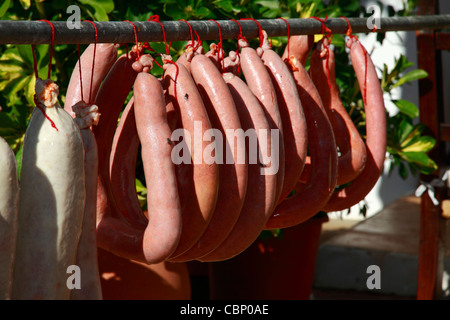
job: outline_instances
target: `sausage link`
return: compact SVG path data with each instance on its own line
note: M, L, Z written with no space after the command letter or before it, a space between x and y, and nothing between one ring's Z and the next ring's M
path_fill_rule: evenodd
M36 299L53 300L70 298L70 290L66 284L68 267L76 263L77 248L81 232L85 204L84 157L83 144L79 128L71 117L57 102L58 86L51 80L36 79L36 107L33 111L24 139L20 183L17 245L15 261L12 299Z
M359 41L352 37L346 44L350 51L350 57L359 85L361 89L365 106L366 120L366 146L367 158L364 170L360 174L357 178L344 188L334 193L328 203L323 209L325 211L337 211L347 209L363 200L372 189L378 180L383 168L386 152L386 113L381 86L376 71L375 67L370 56Z
M176 249L180 239L182 225L181 206L177 188L175 166L172 161L172 150L171 131L167 121L163 89L159 80L151 74L140 72L137 77L134 86L134 97L136 126L141 144L141 151L147 190L148 217L149 223L145 230L143 241L143 250L147 263L158 263L167 259Z
M241 67L246 83L254 95L258 100L266 113L266 117L272 130L279 130L278 155L278 163L272 163L278 165L277 180L276 204L280 198L283 189L285 174L285 152L282 120L278 106L277 95L269 73L261 60L262 48L255 49L251 48L245 39L239 39L239 46L241 47L240 60Z
M304 187L297 193L286 199L277 206L265 227L267 229L285 228L299 224L317 214L328 201L332 194L336 186L337 180L337 164L338 160L337 149L333 131L318 92L311 79L305 69L298 61L294 61L296 65L291 65L291 70L297 86L304 110L307 123L308 135L308 144L310 159L311 164L309 168L305 168L304 173L308 175L308 179Z
M101 83L117 59L118 44L100 43L95 45L91 43L80 56L80 61L77 62L71 76L67 89L64 108L74 119L75 115L71 107L73 106L84 98L86 102L90 102L95 99ZM82 87L80 84L80 77L79 66L81 60ZM94 48L96 48L95 53L95 62L93 62ZM92 93L90 91L91 85L92 87ZM92 78L92 84L91 83L91 76Z
M236 104L243 130L248 138L246 145L248 168L248 190L240 216L230 234L209 254L200 256L197 260L204 261L222 261L233 257L244 251L256 240L273 211L276 193L277 175L273 174L265 156L270 155L272 145L270 127L264 111L259 102L245 83L238 75L230 71L223 74L225 80ZM211 243L217 243L217 239L212 238L203 244L206 253L212 247ZM224 64L228 66L229 56Z
M288 67L277 53L271 49L267 36L267 32L263 31L264 38L262 47L263 51L261 59L269 72L277 97L278 106L282 121L283 131L283 141L285 153L285 168L283 188L278 203L282 202L292 192L302 173L307 153L307 127L305 117L295 81Z
M15 155L7 141L0 137L0 222L0 299L5 300L11 299L11 295L13 276L13 266L15 255L17 236L17 226L18 212L19 190L18 173Z
M180 199L182 206L182 221L183 228L179 244L171 258L177 259L196 244L205 231L213 216L218 195L219 165L215 163L209 164L201 160L203 152L208 145L202 138L212 127L205 105L194 81L188 70L181 64L165 63L163 80L167 87L167 93L172 99L176 111L180 120L179 128L184 137L178 144L177 150L183 150L183 155L177 152L178 159L182 163L177 163L176 169Z
M80 102L71 107L76 116L75 121L80 129L84 150L85 183L86 199L81 233L77 251L76 265L82 270L81 284L81 288L71 291L71 300L100 300L103 298L102 294L97 253L96 228L96 210L97 188L98 162L97 146L94 135L91 130L91 126L97 124L99 120L98 107L94 105L89 105L84 102Z
M188 41L188 43L185 51L178 58L176 62L183 65L189 72L189 74L191 70L190 65L191 62L193 57L198 54L203 54L204 50L202 46L198 44L198 41L194 41L192 44L192 41Z
M202 97L212 125L217 131L213 131L215 142L215 161L220 163L218 197L213 217L208 226L208 235L214 230L219 238L225 237L232 229L239 217L244 201L247 189L248 175L248 166L242 155L245 155L245 144L242 136L241 125L233 98L220 72L212 60L205 55L197 55L191 60L191 73ZM201 249L205 243L202 237L196 245ZM203 158L203 161L211 161Z
M317 49L311 54L310 69L310 75L320 94L326 111L331 122L340 153L338 165L338 176L337 185L343 185L355 179L361 173L364 168L366 160L366 147L358 131L343 105L339 95L339 90L336 83L335 68L335 56L333 50L327 49L328 45L324 46L320 41Z
M99 171L97 191L97 238L99 247L117 255L129 259L150 264L161 262L169 256L178 242L181 224L176 228L171 228L174 224L164 223L162 227L157 225L158 218L154 219L144 227L135 223L130 224L124 221L123 215L118 208L111 189L110 170L110 153L114 136L114 132L120 112L127 97L137 78L138 73L143 75L151 67L148 63L152 60L144 55L136 62L137 54L132 51L128 57L125 55L118 59L103 83L97 96L98 109L111 107L110 113L103 112L102 121L94 128L99 152ZM165 116L165 99L159 95L161 86L158 80L150 85L145 80L140 89L141 99L163 103L164 114ZM161 214L155 214L160 218L165 219ZM169 233L164 230L159 229L169 228ZM148 120L144 113L142 118ZM149 215L155 216L153 210ZM168 214L167 219L174 218ZM136 94L133 100L136 104ZM155 206L155 210L162 209ZM153 87L157 82L156 89ZM146 94L144 88L148 89ZM173 222L177 223L176 218ZM154 201L153 197L150 202Z
M105 78L98 92L95 103L98 107L101 114L101 120L93 129L97 144L98 152L97 206L97 243L98 247L122 257L142 262L146 261L143 251L143 245L144 227L132 226L125 222L112 194L110 176L110 155L115 131L120 113L137 76L137 72L133 69L132 65L135 61L135 57L129 57L125 54L118 58Z
M115 200L117 207L123 218L131 224L145 228L148 222L148 220L143 213L137 196L136 187L136 167L138 152L139 152L140 142L136 127L134 107L134 95L129 101L123 111L114 136L112 146L110 157L110 179L112 196Z
M282 61L288 60L295 59L299 61L304 67L305 65L314 45L314 35L294 35L289 37L289 39L282 56Z

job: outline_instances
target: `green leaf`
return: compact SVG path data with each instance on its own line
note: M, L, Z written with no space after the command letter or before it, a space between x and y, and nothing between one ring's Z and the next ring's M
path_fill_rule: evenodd
M34 61L33 56L32 49L30 45L17 45L17 49L20 56L26 65L27 65L32 68L34 67Z
M280 8L280 6L279 1L273 1L262 0L254 2L266 8L272 9L275 10Z
M398 59L395 59L395 64L391 72L391 74L395 77L403 71L409 67L414 65L414 63L408 61L406 57L402 53Z
M22 158L23 144L21 144L20 149L17 151L15 156L17 165L18 174L19 182L20 180L21 166L22 162Z
M0 7L0 18L6 13L9 8L10 4L10 0L5 0L1 6Z
M138 179L136 179L136 188L138 200L140 204L141 208L145 208L147 201L147 190L140 180Z
M406 148L405 146L402 150L402 152L428 152L435 146L436 142L436 141L433 137L429 136L420 136L422 137L417 137L411 140L411 141Z
M184 11L181 11L179 6L175 3L169 3L171 2L164 4L164 13L168 16L175 20L178 20L183 19L183 15L182 12Z
M107 13L111 13L114 9L114 1L112 0L78 0L80 3L92 6L94 8L100 8Z
M135 179L136 183L136 191L139 193L143 194L147 194L147 190L146 188L139 179Z
M28 83L31 79L31 77L29 76L23 76L21 77L15 78L14 80L10 81L10 83L5 87L4 91L9 94L12 95L13 95L24 88L24 87L28 85Z
M393 85L391 89L402 85L408 82L421 79L428 77L428 73L425 71L421 69L417 69L409 72L402 77Z
M114 1L112 0L78 0L79 2L83 4L88 5L94 9L94 16L97 21L107 21L109 20L108 13L111 13L114 9Z
M396 105L400 112L401 112L411 118L414 118L418 116L419 114L419 110L416 105L408 101L401 99L397 100L392 100L392 102Z
M219 8L227 12L232 12L233 10L233 5L231 1L227 0L223 0L219 1L215 1L214 4Z
M35 86L35 77L32 77L29 82L27 86L24 89L24 95L27 101L30 106L34 106L34 102Z
M399 142L402 143L404 142L409 135L413 132L414 128L414 127L409 121L403 120L398 124L397 131L397 137ZM410 139L412 138L411 136Z
M414 143L415 139L420 138L420 137L423 132L425 128L425 126L421 123L419 123L413 127L411 123L410 125L406 127L409 129L403 131L401 138L399 141L401 145L402 149L408 146L413 143ZM404 119L400 124L401 127L404 128L404 122L408 122Z
M31 0L20 0L20 2L22 6L25 10L29 9L31 5Z
M39 45L41 46L36 46L36 50L35 48L36 53L36 57L38 64L38 70L44 68L48 68L50 56L50 46L46 45Z
M9 113L4 112L0 112L0 136L6 139L11 136L16 134L17 132L17 128L16 130L17 125L16 121L13 120Z
M430 174L439 168L438 167L437 165L426 153L422 152L402 152L398 154L406 161L410 164L418 168L420 172L424 173L425 174Z
M17 60L0 60L0 68L1 72L4 72L10 75L12 73L18 73L20 72L28 66L21 61Z
M208 8L204 7L202 7L198 8L195 12L195 16L200 19L209 15L210 14L210 10Z

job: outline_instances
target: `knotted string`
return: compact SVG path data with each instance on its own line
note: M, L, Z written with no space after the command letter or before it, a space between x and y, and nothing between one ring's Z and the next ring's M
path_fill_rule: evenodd
M224 57L223 42L221 29L220 24L216 21L212 19L209 19L209 21L211 21L215 22L218 27L219 33L219 40L217 56L218 59L221 64L221 72L224 72L225 65L224 64ZM222 55L222 59L221 57Z
M367 54L368 54L364 47L361 45L362 48L364 52L365 69L364 84L364 88L363 86L362 91L363 101L365 105L366 103L367 96L366 98L367 92L367 77L368 73L367 66ZM346 34L350 39L354 39L358 41L358 37L352 34L352 30L351 25L347 17L340 17L346 20L348 27Z
M309 17L311 18L320 21L322 24L322 32L323 38L327 40L326 42L322 40L322 44L324 47L326 51L326 62L327 82L328 86L331 90L330 74L329 65L329 49L330 51L329 45L332 41L332 34L331 29L329 29L325 24L326 19L327 20L328 16L326 16L323 20L317 17Z
M51 37L50 54L50 58L48 68L48 73L47 78L50 79L51 77L52 62L53 52L54 42L55 30L53 25L50 21L46 20L38 20L40 21L44 21L48 23L51 27L52 32ZM41 105L35 93L34 98L35 105L41 110L44 116L50 123L53 128L57 131L59 131L55 124L53 120L48 117L45 110ZM40 78L39 77L37 65L37 60L35 50L35 46L31 44L33 59L34 66L34 71L36 79L36 80Z

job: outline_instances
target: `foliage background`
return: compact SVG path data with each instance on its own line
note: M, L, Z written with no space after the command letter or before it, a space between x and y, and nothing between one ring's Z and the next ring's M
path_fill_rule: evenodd
M274 1L258 0L165 0L153 1L135 0L131 1L117 0L71 0L66 2L39 0L5 0L0 7L0 18L6 20L31 20L46 19L52 21L66 21L70 15L66 12L68 5L78 5L81 10L81 20L108 21L144 21L153 15L158 15L161 21L170 20L203 20L210 19L221 20L246 18L250 17L257 19L282 17L286 18L331 17L360 17L369 16L361 6L359 0L278 0ZM20 169L21 148L24 135L33 105L34 84L33 59L30 45L2 45L0 49L0 105L3 109L0 113L0 135L9 142L15 152ZM417 123L418 109L413 103L403 100L391 100L399 109L399 113L388 119L388 152L393 161L391 170L397 169L404 179L411 173L431 173L436 170L436 164L426 155L435 145L434 138L423 135L424 127ZM344 38L340 35L333 35L333 43L336 52L337 68L336 74L342 100L352 118L364 137L365 115L360 92L356 79L344 47ZM56 81L60 87L60 102L63 103L66 89L78 56L76 45L57 45L54 49L52 64L52 80ZM427 76L423 70L418 70L403 56L397 56L394 69L390 70L385 66L380 72L380 79L384 92L389 95L394 88ZM45 79L49 60L49 45L39 45L36 49L39 75ZM417 0L402 0L405 9L396 12L390 7L383 8L392 16L413 15ZM171 53L175 59L183 52L186 42L172 42ZM273 38L273 49L281 54L287 41L287 37ZM225 40L224 45L225 51L236 50L236 40ZM151 43L157 52L164 52L164 43ZM143 196L145 192L145 182L138 181L137 186ZM383 42L384 34L378 32L376 41ZM157 68L151 71L156 75L161 74L161 70ZM251 45L257 47L258 39L253 39ZM208 49L209 43L204 43L205 49Z

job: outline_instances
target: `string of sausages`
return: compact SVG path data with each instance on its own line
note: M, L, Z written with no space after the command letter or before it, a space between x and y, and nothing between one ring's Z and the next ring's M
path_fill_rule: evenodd
M77 203L77 207L68 205L58 215L58 221L73 221L56 227L73 250L71 257L62 249L64 264L76 264L90 271L84 274L83 290L71 294L67 291L51 292L52 288L61 288L66 272L52 262L42 259L36 270L38 274L58 273L55 282L35 278L34 292L25 286L30 280L18 270L13 296L24 298L48 297L82 299L100 299L96 247L125 258L146 263L198 261L222 261L240 254L254 242L263 230L286 228L302 223L322 211L326 212L344 210L362 201L375 185L382 171L386 148L386 115L380 83L370 56L349 27L346 39L350 59L362 94L366 117L366 138L361 136L344 107L336 80L336 63L329 30L325 26L325 19L314 18L323 23L323 38L315 44L313 35L290 35L288 20L288 42L281 57L272 48L270 39L257 20L252 19L258 26L259 46L254 49L243 35L239 21L233 20L239 27L240 32L235 49L225 55L219 23L219 43L211 43L207 53L198 34L188 22L190 38L182 55L175 61L170 55L171 42L164 41L165 53L158 53L147 43L139 43L134 23L135 44L118 58L119 44L97 43L97 30L94 23L95 41L81 53L78 45L78 61L71 76L63 110L57 103L58 87L51 79L51 58L47 80L40 79L36 69L36 104L42 112L34 112L25 138L19 221L30 239L34 233L37 240L18 243L18 258L22 267L34 261L26 255L31 251L42 252L49 240L38 233L39 227L31 226L30 219L43 219L40 223L49 223L49 218L33 212L49 203L48 198L54 191L57 202ZM62 183L67 189L54 190L41 199L34 185L47 169L58 186ZM138 156L142 163L147 193L146 206L142 208L135 190ZM58 158L58 170L66 170L70 176L32 161L33 155ZM60 143L63 156L47 151L51 146L46 139ZM152 74L154 63L164 70L160 78ZM160 23L164 36L166 31L156 15L148 20ZM65 192L76 183L75 192ZM310 69L305 67L309 57ZM78 159L75 167L72 158Z
M182 55L174 62L169 54L170 46L165 40L166 54L161 54L163 75L157 79L150 71L157 59L143 50L148 49L155 55L149 44L136 44L130 51L117 59L112 59L118 47L110 44L97 44L98 50L87 49L79 59L91 59L93 52L97 54L96 74L105 76L92 88L101 119L92 129L98 148L97 221L97 239L99 247L121 256L147 263L167 261L178 262L193 260L219 261L231 258L242 252L266 229L286 228L304 222L320 211L344 210L361 201L373 187L381 172L386 148L385 111L379 81L369 55L349 28L347 46L350 50L350 58L363 93L367 120L367 141L361 137L342 104L336 82L334 52L330 47L331 37L322 19L316 18L323 23L324 38L314 45L313 36L291 35L282 57L272 50L266 33L258 23L260 43L258 48L252 48L240 32L236 50L224 55L219 25L219 44L211 43L209 52L204 52L201 40L189 24L191 39ZM147 188L147 209L143 211L138 200L135 186L137 157L140 149ZM239 132L256 132L255 141L234 135ZM230 155L227 161L218 162L217 155ZM73 100L68 98L65 109L70 113ZM304 65L309 56L311 65L308 72ZM66 93L69 98L75 89L75 85ZM133 97L124 108L130 91ZM160 21L155 15L149 21ZM87 74L93 71L82 69Z

